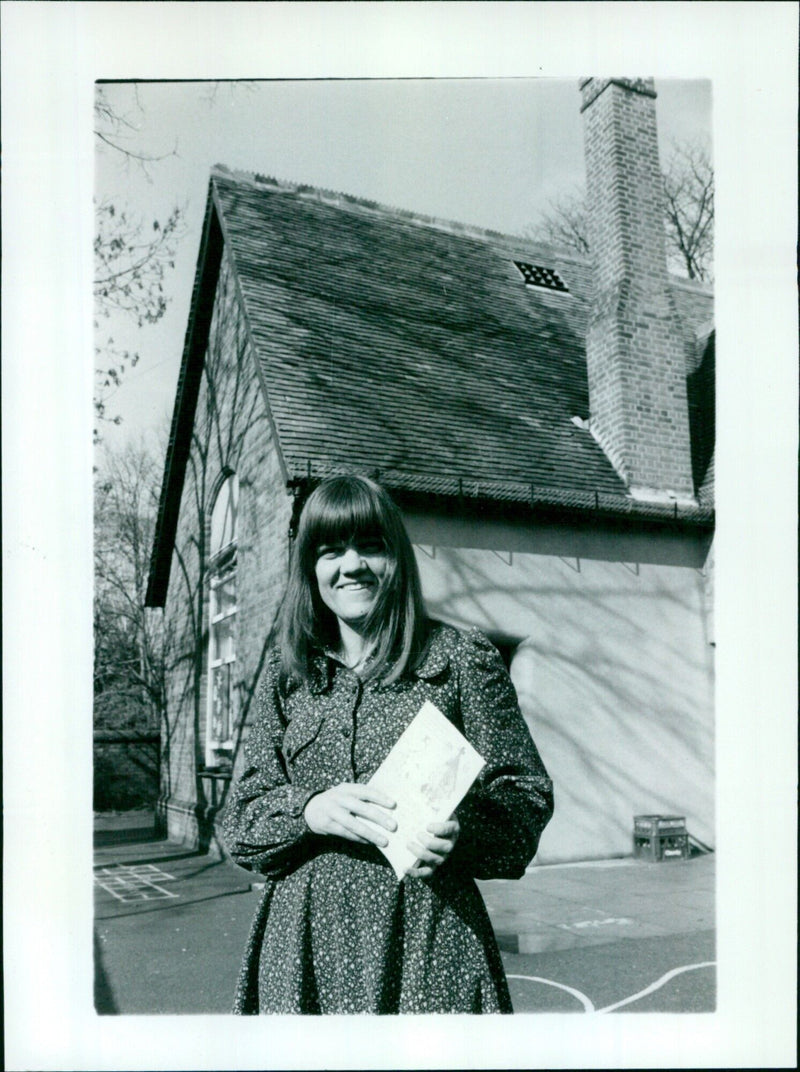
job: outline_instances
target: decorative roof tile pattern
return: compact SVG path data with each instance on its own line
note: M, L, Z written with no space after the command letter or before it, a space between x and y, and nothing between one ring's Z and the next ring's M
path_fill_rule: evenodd
M297 477L349 468L377 470L392 486L449 493L466 483L499 499L529 498L532 485L543 499L551 488L555 502L567 495L624 495L624 485L589 432L574 425L570 418L589 416L584 340L591 282L588 264L526 240L424 218L305 187L294 187L214 170L212 194L235 267L288 473ZM526 287L514 261L531 262L556 270L570 293ZM694 319L710 317L710 299L703 305L689 289ZM680 308L687 305L680 286L674 292Z

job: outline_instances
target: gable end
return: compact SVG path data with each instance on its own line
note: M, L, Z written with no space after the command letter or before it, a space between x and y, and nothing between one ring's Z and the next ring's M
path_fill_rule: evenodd
M195 414L214 305L214 301L223 248L223 236L210 192L209 194L191 303L189 319L176 395L161 491L145 604L149 607L163 607L166 597L186 466L190 449Z

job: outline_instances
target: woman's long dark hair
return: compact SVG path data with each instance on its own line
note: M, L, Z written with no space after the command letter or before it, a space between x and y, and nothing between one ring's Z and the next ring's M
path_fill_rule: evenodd
M307 680L312 659L322 651L336 649L340 640L337 619L320 599L315 571L318 550L323 545L381 540L389 562L375 602L365 622L365 634L373 644L371 657L362 676L389 684L417 665L424 654L427 626L417 562L399 510L385 490L369 478L358 476L335 476L323 480L309 497L302 510L290 565L289 578L280 618L281 675L283 682Z

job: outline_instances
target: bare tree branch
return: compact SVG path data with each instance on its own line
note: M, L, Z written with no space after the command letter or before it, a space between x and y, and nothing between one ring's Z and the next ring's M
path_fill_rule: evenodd
M149 180L151 175L144 165L157 162L178 155L177 141L171 151L166 153L147 153L125 144L125 138L141 139L141 122L144 118L145 113L138 96L138 87L134 86L134 96L140 119L138 124L124 114L108 100L104 86L99 86L96 91L94 105L94 133L99 142L130 161L140 164Z
M165 221L153 220L151 226L131 215L112 201L105 200L96 207L96 231L94 245L95 268L93 289L95 301L95 327L99 332L99 321L121 314L133 320L139 328L159 321L166 311L168 299L165 283L167 273L174 268L177 245L182 237L185 208L176 206ZM100 425L105 422L119 424L122 419L107 412L110 401L129 369L137 364L139 354L116 347L112 336L95 340L95 444L101 440ZM99 144L145 166L177 153L149 154L125 143L125 139L140 137L140 126L112 105L101 85L95 96L95 135ZM145 116L137 94L136 111Z
M155 523L160 466L147 448L130 446L119 452L103 451L96 475L94 591L95 654L94 661L95 721L100 728L115 729L123 726L147 731L158 726L163 717L166 700L166 665L171 656L172 630L162 616L154 616L145 609L146 582Z
M714 171L707 150L697 143L674 143L671 157L664 175L665 215L667 246L673 262L682 269L689 278L710 282L713 276Z
M674 143L672 153L664 173L665 234L668 265L671 270L701 281L713 281L714 173L708 152L702 145L693 143ZM551 200L536 222L525 229L525 235L535 241L553 245L585 255L590 252L586 214L585 194L579 189L573 189Z
M589 253L587 230L585 195L581 188L576 188L551 199L547 207L541 214L537 223L526 228L526 234L537 241L572 250L584 255Z

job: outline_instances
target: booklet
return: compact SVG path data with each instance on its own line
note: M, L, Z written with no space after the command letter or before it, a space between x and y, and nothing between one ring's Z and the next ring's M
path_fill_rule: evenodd
M431 823L447 821L486 763L455 726L433 703L426 701L368 783L384 792L397 802L392 814L398 824L395 832L381 831L390 839L382 850L400 880L418 859L407 846Z

